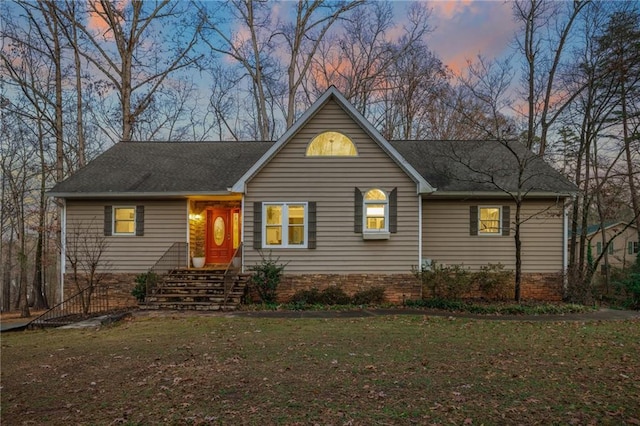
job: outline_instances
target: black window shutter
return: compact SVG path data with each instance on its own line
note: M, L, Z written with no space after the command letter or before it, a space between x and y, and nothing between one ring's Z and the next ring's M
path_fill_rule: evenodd
M510 234L510 207L508 206L503 206L502 209L502 235L505 236L509 236Z
M629 241L631 242L628 242L628 254L633 254L634 249L633 242Z
M470 206L470 235L474 236L478 235L478 206Z
M354 197L354 233L359 233L360 235L363 231L363 197L362 193L359 188L356 187Z
M397 188L394 188L389 195L389 233L397 233L397 218L398 220L397 211Z
M316 249L316 230L317 226L316 215L316 202L308 202L308 242L307 247L310 249Z
M136 213L135 218L136 216L135 235L138 236L143 236L144 234L144 207L143 205L139 205L137 206L136 207Z
M112 234L112 206L108 205L104 207L104 235L107 236L111 236Z
M262 248L262 202L254 202L254 218L253 223L254 227L253 238L253 248L258 250Z

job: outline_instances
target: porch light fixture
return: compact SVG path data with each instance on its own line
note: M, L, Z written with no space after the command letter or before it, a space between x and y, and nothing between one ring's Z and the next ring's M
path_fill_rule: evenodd
M189 213L189 219L193 221L199 220L201 219L201 215L199 214L195 214L191 213L190 215Z

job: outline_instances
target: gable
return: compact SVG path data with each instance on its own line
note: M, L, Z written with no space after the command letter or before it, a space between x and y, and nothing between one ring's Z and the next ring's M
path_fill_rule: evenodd
M249 184L252 188L274 179L286 188L286 175L291 179L321 179L329 185L338 184L347 179L344 183L355 182L358 176L366 176L365 180L381 185L386 184L383 180L413 181L383 149L350 116L346 114L339 104L333 100L329 100L285 145L254 175ZM328 130L339 131L350 139L356 147L357 155L353 156L307 156L307 149L310 142L319 134ZM385 175L384 179L377 179Z
M247 184L252 179L296 136L301 132L309 132L307 128L312 120L314 121L313 134L304 133L305 148L312 138L324 131L332 130L340 132L352 139L358 149L358 141L353 138L357 136L361 142L367 140L374 143L399 168L416 183L419 192L431 192L435 189L402 157L398 151L389 144L377 131L344 97L335 87L331 86L262 157L257 163L240 178L232 188L233 192L244 192ZM322 110L325 118L314 119ZM366 139L363 135L368 135Z

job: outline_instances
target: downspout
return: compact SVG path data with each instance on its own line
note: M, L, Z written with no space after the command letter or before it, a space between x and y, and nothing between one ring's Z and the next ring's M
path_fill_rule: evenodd
M245 223L245 195L243 192L241 200L241 215L240 228L241 260L241 267L240 269L243 274L245 271L245 247L244 240L245 235L244 231L245 231L244 227Z
M563 204L563 248L562 253L563 275L563 291L565 295L568 289L568 226L568 216L566 200Z
M422 213L423 201L422 194L419 194L418 201L419 202L418 209L418 252L418 256L417 271L421 270L422 266L423 244L423 224L422 226L423 218L423 211ZM422 285L420 285L420 299L422 300L423 296L422 291Z
M191 252L190 249L190 231L191 227L190 208L190 201L188 198L186 201L186 216L187 220L186 235L187 248L186 259L186 263L185 267L189 269L190 263Z
M67 221L66 216L66 199L62 199L61 208L61 235L60 233L61 244L60 257L61 255L60 264L60 303L64 302L64 277L66 270L66 225Z

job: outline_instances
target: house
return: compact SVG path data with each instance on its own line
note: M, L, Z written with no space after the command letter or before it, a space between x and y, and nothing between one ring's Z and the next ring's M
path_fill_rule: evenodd
M148 270L177 244L195 249L194 243L201 235L207 264L227 264L234 258L244 270L260 262L263 253L271 253L287 266L278 297L285 299L301 288L340 285L349 293L372 286L384 285L388 299L395 302L421 297L421 287L411 270L429 261L463 265L474 270L489 263L501 263L513 270L515 263L514 225L516 208L509 193L520 190L527 195L521 211L523 299L560 299L566 261L566 225L565 204L576 188L548 165L517 143L507 146L495 141L388 141L332 86L276 142L120 142L48 192L63 201L63 231L68 245L70 230L82 223L91 225L94 232L105 236L107 243L103 259L113 287L129 289L135 275ZM530 160L519 185L514 153Z
M606 252L600 264L604 269L605 261L605 257L610 267L621 268L626 268L634 264L639 250L638 235L637 229L634 225L621 221L605 222L603 226L597 223L586 228L586 238L591 247L593 257L596 258L602 254L604 249ZM582 233L578 230L578 234Z

